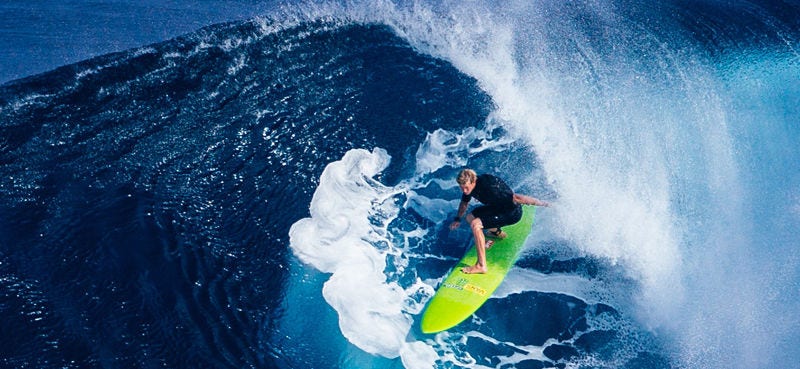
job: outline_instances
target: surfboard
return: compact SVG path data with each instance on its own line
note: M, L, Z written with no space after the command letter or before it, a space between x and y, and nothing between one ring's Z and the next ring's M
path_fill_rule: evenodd
M535 206L523 206L523 217L518 223L501 228L508 234L505 239L495 241L493 245L486 253L488 271L484 274L467 274L460 271L464 267L474 265L477 259L477 251L474 245L474 240L470 240L472 245L463 257L444 279L433 296L429 301L421 318L421 331L426 334L439 332L452 328L467 319L485 303L501 283L517 259L531 230L535 211Z

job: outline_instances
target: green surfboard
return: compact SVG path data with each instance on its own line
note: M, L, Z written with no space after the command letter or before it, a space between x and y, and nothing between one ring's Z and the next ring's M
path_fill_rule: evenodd
M533 224L535 210L534 206L524 206L522 219L517 224L502 227L508 236L504 239L496 241L486 254L488 271L484 274L467 274L462 272L461 268L474 265L477 259L477 251L472 240L473 244L464 256L444 280L428 303L421 320L421 331L426 334L438 332L452 328L468 318L484 304L501 283L517 259Z

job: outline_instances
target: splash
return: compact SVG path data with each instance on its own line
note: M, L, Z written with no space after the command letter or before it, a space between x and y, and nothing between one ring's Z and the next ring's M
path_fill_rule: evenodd
M591 26L573 18L586 9L561 9L540 5L513 5L507 8L492 8L487 5L475 8L455 6L442 13L416 6L412 14L402 18L416 20L396 25L398 31L423 51L450 61L463 72L476 78L493 99L498 108L491 119L501 122L512 136L523 139L540 157L548 181L558 190L560 227L563 238L574 240L586 253L602 256L625 266L642 284L642 312L649 324L656 325L671 313L663 310L676 305L682 296L680 232L674 225L671 206L672 187L670 162L684 155L672 140L664 141L664 136L681 134L670 129L676 123L714 120L719 108L712 105L711 116L677 114L668 120L656 119L662 112L662 107L672 96L651 94L659 89L661 75L650 72L640 79L643 70L626 68L621 63L627 60L602 61L599 50L591 49L600 46L643 49L656 48L657 38L644 46L631 44L640 41L624 34L629 28L612 33L611 45L594 45L582 29ZM587 14L596 22L612 22L618 19L611 9L588 9L602 14ZM693 67L669 62L659 74L690 73ZM555 20L545 20L545 15L563 22L551 35L544 29ZM727 166L733 160L722 152L717 162ZM694 104L692 93L682 93L681 99ZM573 45L561 45L562 38L575 41ZM600 87L609 87L600 95L595 93ZM675 55L663 55L666 62ZM616 79L626 82L615 87ZM643 59L628 52L628 56Z
M676 365L688 367L746 367L782 362L788 354L775 351L773 344L797 335L783 330L783 310L798 303L788 302L766 291L790 291L792 285L783 278L767 277L776 265L758 253L760 238L755 227L771 217L786 219L792 208L767 212L757 219L748 215L749 191L761 189L762 181L742 171L762 172L759 160L741 156L740 147L752 139L781 151L795 145L780 142L797 134L786 129L798 92L784 90L797 75L796 51L789 46L789 55L758 52L747 63L768 64L772 73L720 77L718 66L704 45L694 40L679 16L704 18L689 10L677 17L663 16L662 7L626 8L589 3L565 4L513 4L503 7L480 6L472 9L456 6L441 12L430 10L417 12L417 22L398 24L399 31L422 50L449 61L479 81L498 107L494 115L514 135L528 143L540 158L547 180L559 194L557 220L551 230L576 244L585 253L605 258L623 269L640 284L635 305L625 309L651 329L667 333L678 345L673 354ZM767 32L795 41L799 35L761 9L754 13ZM737 84L744 79L784 92L774 98L774 92L756 91L750 100L740 100ZM771 248L791 260L797 260L788 240L767 236L778 243ZM741 101L759 102L751 121L740 121ZM774 58L794 61L772 68ZM771 129L765 131L753 122L765 121ZM750 328L740 331L735 322L743 322ZM745 288L721 288L733 282ZM770 155L760 146L753 153ZM768 331L781 333L778 339L769 336ZM759 341L758 349L752 349L752 339ZM763 301L778 301L778 305L768 306ZM787 273L797 275L794 263ZM775 165L783 168L786 156ZM795 149L787 157L798 157Z
M796 111L798 91L785 91L776 104L768 91L751 91L760 109L775 112L770 117L754 112L751 120L743 121L736 78L747 77L773 87L792 85L791 79L769 80L773 77L720 73L719 59L709 57L714 51L695 39L683 20L697 16L702 24L705 14L691 9L665 11L675 4L630 7L623 4L574 3L560 4L517 2L502 6L488 2L452 3L428 6L415 2L397 4L381 0L370 10L362 3L321 8L323 14L347 14L348 21L387 23L421 52L449 61L464 73L475 78L497 106L491 119L502 124L512 138L521 140L537 154L547 182L559 196L550 232L574 245L580 252L607 260L638 282L634 305L622 308L651 330L667 334L676 367L749 367L779 362L797 353L777 353L773 345L797 335L779 327L796 323L791 318L772 319L797 307L797 301L775 296L792 290L791 278L768 277L776 267L795 277L797 256L781 231L760 239L758 225L776 228L762 217L785 219L784 224L796 224L796 192L775 178L766 186L747 171L763 172L757 160L742 155L741 147L749 147L754 154L769 155L766 149L750 144L750 140L767 143L787 137L787 117ZM775 187L782 190L788 205L753 217L747 213L755 197L750 192ZM797 40L797 31L776 21L762 10L748 14L785 40ZM782 268L758 253L758 245L775 240L773 249L793 264ZM797 77L796 52L777 56L791 60L775 73ZM775 54L756 52L758 63L770 63ZM772 129L760 132L756 123L764 117ZM796 169L788 168L790 183L796 183ZM761 341L758 350L748 348L753 338ZM753 329L740 330L735 322L744 322ZM793 144L769 146L780 152ZM799 156L795 150L789 150L788 161ZM722 288L732 282L745 288ZM454 166L466 158L451 158ZM776 302L776 307L766 306L762 301ZM425 155L442 156L431 149ZM436 171L436 165L420 172Z
M339 161L329 164L324 170L310 206L311 217L296 222L289 231L291 246L298 258L323 272L332 274L322 289L324 298L339 314L339 325L343 335L351 342L367 352L389 358L403 357L409 367L430 367L435 356L429 347L419 342L405 342L412 324L412 313L418 312L420 306L409 299L410 294L422 287L415 283L406 290L396 282L386 280L386 256L400 252L385 235L386 223L395 218L398 208L392 199L404 190L402 186L395 188L384 186L372 178L388 166L390 158L384 150L376 149L371 152L364 150L351 150ZM384 245L376 249L375 245Z

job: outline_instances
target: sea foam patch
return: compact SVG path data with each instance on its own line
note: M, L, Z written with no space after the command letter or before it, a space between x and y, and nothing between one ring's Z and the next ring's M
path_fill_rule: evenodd
M403 362L410 367L430 367L435 354L428 346L417 342L406 342L413 322L412 313L419 308L409 301L409 292L394 281L388 281L385 273L387 256L395 252L395 248L385 236L386 224L395 217L398 209L391 198L405 190L400 186L395 188L382 185L372 178L388 166L390 158L384 150L376 149L371 152L359 149L348 151L341 160L329 164L324 171L310 205L311 217L302 219L290 228L291 247L300 260L326 273L331 273L330 279L324 284L323 295L327 303L337 311L342 334L352 343L366 352L390 358L402 357Z

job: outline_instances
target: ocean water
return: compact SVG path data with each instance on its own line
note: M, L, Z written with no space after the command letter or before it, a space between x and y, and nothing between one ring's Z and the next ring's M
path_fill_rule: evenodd
M459 2L375 1L277 4L211 1L189 5L116 2L62 5L2 31L37 40L38 20L64 13L64 24L79 24L83 14L101 14L85 27L100 29L107 19L139 9L164 10L158 15L124 20L135 32L74 32L86 46L22 66L30 54L5 53L0 101L0 309L0 367L19 368L792 368L800 357L800 254L796 231L800 226L800 4L785 2ZM446 229L460 197L453 175L466 166L500 175L517 191L550 201L554 207L540 209L523 255L498 291L471 319L446 332L427 336L418 330L419 315L441 279L470 244L470 231ZM3 18L31 9L5 4ZM6 41L0 45L14 52L23 42Z

